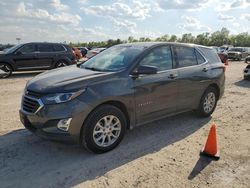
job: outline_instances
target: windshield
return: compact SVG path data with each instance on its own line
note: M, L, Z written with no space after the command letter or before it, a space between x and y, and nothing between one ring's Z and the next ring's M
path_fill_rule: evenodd
M96 71L107 71L114 72L119 71L128 67L138 55L142 52L144 47L128 46L114 46L93 57L85 62L85 63L81 65L81 68L90 69Z
M241 48L232 48L230 49L229 50L229 51L233 51L242 52L244 50Z
M23 45L21 44L14 46L6 50L6 53L12 53L20 47Z

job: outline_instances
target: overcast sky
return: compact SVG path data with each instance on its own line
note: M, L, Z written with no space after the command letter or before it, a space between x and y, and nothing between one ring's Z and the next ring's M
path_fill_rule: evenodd
M96 41L121 38L125 40L129 36L154 38L166 34L174 34L179 36L184 33L191 33L195 35L204 32L213 32L224 27L228 28L231 32L231 34L235 34L243 32L250 32L250 0L154 0L98 0L24 0L0 0L0 43L16 43L16 38L20 37L22 42L40 41L67 42L81 42Z

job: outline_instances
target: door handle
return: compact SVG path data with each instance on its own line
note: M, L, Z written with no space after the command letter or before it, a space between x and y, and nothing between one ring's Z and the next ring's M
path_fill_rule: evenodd
M208 71L208 67L207 69L206 67L202 69L203 72L207 72Z
M172 73L174 74L170 74L168 77L168 78L173 79L177 78L178 76L178 74L176 73Z

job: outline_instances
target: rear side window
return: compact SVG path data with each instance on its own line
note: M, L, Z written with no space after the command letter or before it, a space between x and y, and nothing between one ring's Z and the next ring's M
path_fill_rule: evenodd
M198 47L201 52L202 52L209 62L214 63L221 62L221 61L218 55L213 49L201 47Z
M190 66L197 65L197 61L195 49L190 47L178 46L176 46L174 47L176 56L178 61L178 67L186 67Z
M163 47L158 47L154 49L145 56L140 63L140 65L156 66L155 67L159 70L157 71L162 71L172 69L172 59L171 50L169 46L161 46Z
M61 45L54 45L54 51L58 52L65 51L65 48Z
M36 51L36 48L34 44L27 44L25 45L18 50L19 51L22 53L32 53Z
M203 63L206 61L200 53L196 50L195 51L196 55L198 64L202 64Z
M38 51L41 52L53 52L54 50L53 51L53 46L49 44L38 44L37 47L38 47Z

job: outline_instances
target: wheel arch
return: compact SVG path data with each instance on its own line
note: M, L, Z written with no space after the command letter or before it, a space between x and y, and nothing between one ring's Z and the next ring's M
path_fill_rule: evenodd
M8 62L2 61L0 61L0 63L6 64L10 66L12 70L13 71L14 71L14 67Z
M220 95L220 89L218 85L219 84L213 83L211 84L207 87L212 87L216 89L217 93L218 97L217 95L218 99Z
M123 102L115 100L108 100L110 101L106 101L99 104L89 112L89 113L83 122L80 130L79 140L81 143L82 137L82 133L84 129L84 125L86 121L89 117L91 113L92 113L98 108L103 105L111 105L116 107L120 109L124 114L126 118L127 122L126 128L127 130L130 129L130 117L126 106Z

